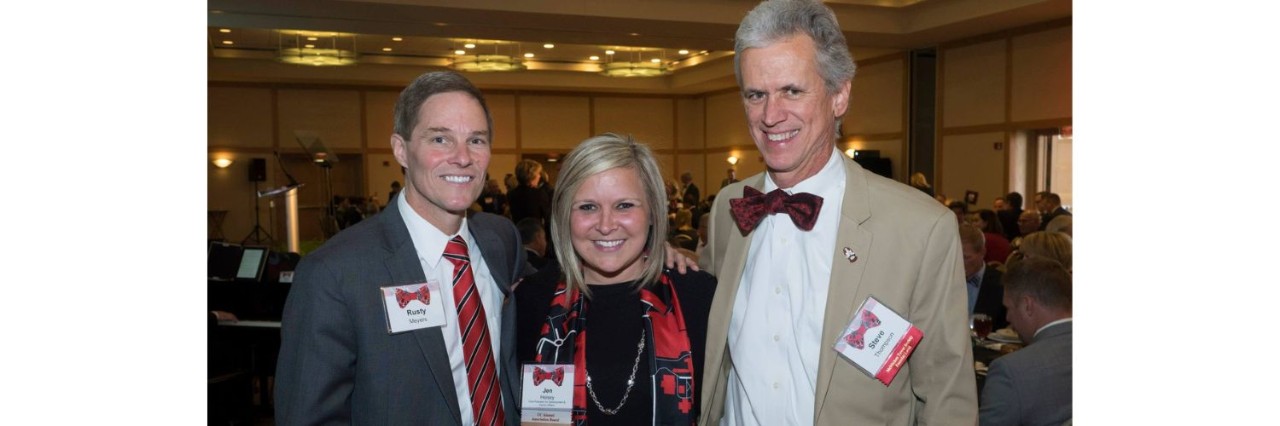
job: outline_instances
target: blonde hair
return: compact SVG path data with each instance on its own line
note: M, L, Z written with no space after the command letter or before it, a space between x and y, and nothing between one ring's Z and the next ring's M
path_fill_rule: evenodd
M1016 255L1020 253L1020 258L1037 257L1058 261L1067 271L1072 271L1072 237L1060 232L1037 231L1024 236L1022 240ZM1016 259L1010 259L1011 264Z
M566 156L560 170L552 202L551 233L557 258L568 286L579 290L589 298L591 293L585 284L582 261L572 245L572 227L570 222L573 209L573 198L583 183L590 177L615 168L627 168L635 171L640 182L646 199L642 201L650 223L643 255L647 260L640 277L636 282L637 289L657 281L665 262L665 237L668 228L666 199L663 179L656 161L650 149L645 145L637 142L629 136L607 133L584 140Z

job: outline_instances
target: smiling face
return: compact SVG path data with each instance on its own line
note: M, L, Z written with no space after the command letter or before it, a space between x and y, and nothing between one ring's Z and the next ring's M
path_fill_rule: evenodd
M835 121L846 112L850 84L847 80L833 93L828 93L817 67L816 53L813 41L807 35L794 35L777 41L767 46L743 50L741 58L742 88L743 99L751 135L763 157L772 178L781 188L788 188L818 173L830 158L835 137Z
M392 134L391 143L396 160L406 169L405 199L411 208L429 222L448 235L456 231L466 210L477 198L483 188L483 177L490 159L490 133L484 111L479 102L464 92L446 92L430 96L418 109L418 123L412 130L410 139L406 140L397 134Z
M613 284L635 280L643 274L645 262L644 257L650 222L648 215L647 199L638 174L634 168L613 168L586 178L572 198L572 212L570 216L571 239L573 247L581 261L585 282L591 284Z

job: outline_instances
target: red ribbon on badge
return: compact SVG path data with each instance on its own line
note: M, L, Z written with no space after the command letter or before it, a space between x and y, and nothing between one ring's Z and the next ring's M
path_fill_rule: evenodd
M407 292L398 288L396 290L396 297L400 308L406 307L409 302L416 300L426 305L430 305L430 294L428 288L424 285L414 292Z
M882 323L877 316L869 310L864 310L862 314L861 324L855 332L846 337L846 342L850 345L858 349L863 349L865 346L864 338L867 330L878 326Z
M540 367L535 367L533 373L534 386L538 386L545 380L552 380L557 386L561 386L564 376L564 367L558 367L553 370L549 371L542 370Z

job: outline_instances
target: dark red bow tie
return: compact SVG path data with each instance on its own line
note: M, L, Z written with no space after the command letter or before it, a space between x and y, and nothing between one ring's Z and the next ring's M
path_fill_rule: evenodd
M541 382L548 379L553 381L557 386L561 386L564 376L564 367L558 367L550 371L544 371L539 367L535 367L533 374L533 378L535 386L540 385Z
M417 291L412 292L408 292L398 288L396 290L396 298L400 308L406 307L408 303L416 299L425 305L430 305L430 293L426 285L420 287Z
M860 326L857 330L846 337L846 342L858 349L863 349L865 345L864 339L866 331L881 324L881 323L877 316L869 311L864 311L862 317Z
M808 193L799 193L788 195L780 188L764 194L754 188L746 186L743 191L743 198L730 199L731 213L740 230L745 234L753 231L766 214L773 213L785 213L789 215L796 226L801 229L807 231L811 230L815 224L823 202L822 197Z

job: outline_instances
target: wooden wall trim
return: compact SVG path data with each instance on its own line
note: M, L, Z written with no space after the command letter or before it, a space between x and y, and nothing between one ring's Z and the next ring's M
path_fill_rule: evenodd
M993 133L1022 130L1048 128L1067 126L1072 124L1072 118L1059 118L1057 119L1031 120L981 125L961 126L946 128L942 129L939 133L944 136L985 133Z

